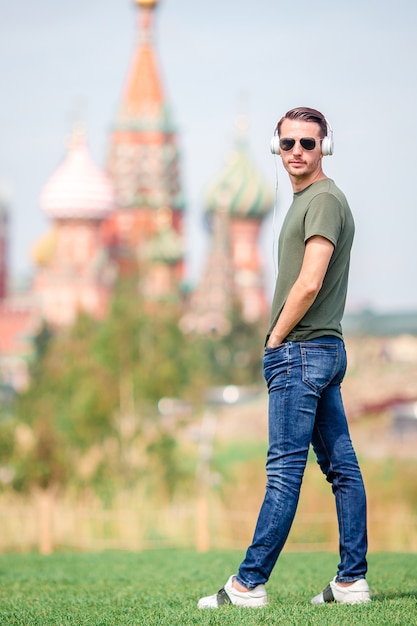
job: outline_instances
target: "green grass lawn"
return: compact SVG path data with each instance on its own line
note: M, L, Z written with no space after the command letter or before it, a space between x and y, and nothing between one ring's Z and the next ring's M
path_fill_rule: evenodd
M370 554L368 579L374 600L369 605L347 606L333 604L321 606L310 606L310 598L322 589L334 575L337 557L326 553L283 553L268 585L270 606L262 609L248 610L228 606L217 610L198 611L196 604L199 596L214 593L236 569L242 557L242 552L213 552L205 554L179 550L161 550L139 553L110 552L89 554L59 553L46 557L36 554L14 554L0 555L0 624L28 626L68 625L121 626L172 624L233 625L282 624L289 625L352 626L417 625L417 554Z

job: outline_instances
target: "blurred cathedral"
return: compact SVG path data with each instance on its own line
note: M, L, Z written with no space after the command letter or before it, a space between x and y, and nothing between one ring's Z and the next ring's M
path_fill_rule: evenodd
M100 171L92 162L82 132L75 128L64 162L45 185L40 198L41 207L51 221L51 232L37 247L35 254L39 268L35 280L34 290L45 320L57 326L72 324L80 310L100 318L105 314L114 281L119 274L137 271L142 281L141 289L147 296L156 298L178 289L184 270L183 216L184 207L179 176L179 163L176 133L163 92L153 47L153 20L157 1L137 0L139 22L138 26L139 38L110 138L106 173Z
M158 300L180 294L185 275L185 248L184 233L185 203L181 183L177 133L162 86L154 49L153 24L158 0L137 0L138 41L110 136L106 167L103 171L94 163L89 153L84 129L79 124L73 129L64 160L41 189L40 204L50 223L49 231L34 246L35 271L30 298L19 304L7 291L7 262L8 222L7 207L0 204L0 376L17 388L24 386L24 380L18 376L19 367L30 352L30 338L43 321L57 328L72 324L81 311L99 319L105 316L115 282L121 276L134 272L138 277L140 289L146 298ZM187 332L229 332L228 314L232 305L238 302L244 319L253 322L266 315L267 303L258 243L262 222L273 205L273 194L252 163L248 149L246 124L243 118L238 121L234 146L224 168L209 188L206 197L206 214L210 238L209 251L200 283L184 301L183 330Z

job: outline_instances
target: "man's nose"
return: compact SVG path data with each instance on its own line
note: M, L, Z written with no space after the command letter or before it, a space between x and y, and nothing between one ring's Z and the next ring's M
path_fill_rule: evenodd
M293 154L300 154L302 151L302 147L299 140L296 140L293 149Z

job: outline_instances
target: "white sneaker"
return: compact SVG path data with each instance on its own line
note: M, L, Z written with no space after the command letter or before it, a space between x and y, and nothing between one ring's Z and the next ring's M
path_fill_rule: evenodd
M253 589L247 592L240 592L233 587L232 582L235 577L233 574L221 589L214 595L201 598L198 603L198 609L217 608L223 605L230 604L241 607L254 608L259 608L268 604L267 593L264 585L262 584L258 585Z
M351 604L363 603L371 601L369 587L367 582L364 578L359 579L349 586L345 587L338 584L335 577L324 590L324 591L312 598L311 603L314 604L320 604L330 602L335 602Z

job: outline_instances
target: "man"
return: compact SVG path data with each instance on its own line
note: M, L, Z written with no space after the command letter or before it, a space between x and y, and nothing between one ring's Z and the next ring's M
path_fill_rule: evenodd
M346 299L350 254L354 233L354 222L346 198L331 179L327 178L322 169L322 156L333 152L332 132L324 116L318 111L308 108L296 108L286 113L277 125L272 143L272 150L280 155L291 182L294 196L280 233L278 255L278 274L272 308L271 326L267 335L264 359L264 373L269 393L269 446L266 465L267 487L252 542L236 576L232 576L217 594L200 599L198 608L215 608L226 603L249 608L265 606L268 602L265 585L284 546L295 515L309 447L312 443L319 466L332 486L335 497L340 539L340 561L336 575L323 592L311 599L313 604L328 602L357 603L371 601L366 577L367 565L366 495L360 470L350 438L339 387L346 371L346 359L341 324Z

